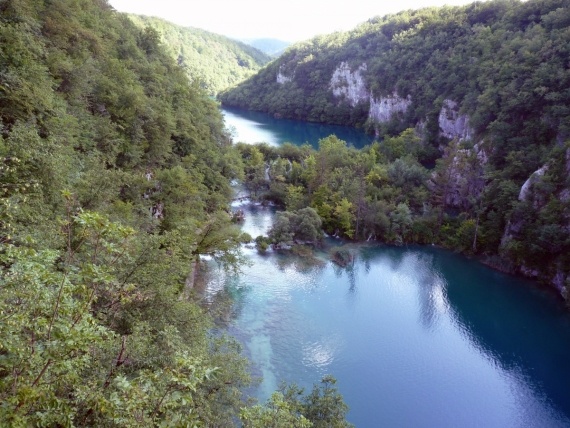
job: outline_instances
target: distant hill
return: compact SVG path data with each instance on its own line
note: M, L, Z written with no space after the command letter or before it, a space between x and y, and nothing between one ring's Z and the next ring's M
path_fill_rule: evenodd
M129 15L130 19L139 27L152 27L159 33L167 51L185 69L187 74L192 80L199 79L204 87L210 95L215 95L220 91L232 86L255 74L264 65L271 60L270 56L254 47L239 41L220 35L196 28L179 26L159 18L136 15Z
M276 57L283 53L286 48L292 44L286 41L270 38L261 38L259 39L247 39L241 40L244 42L273 57Z

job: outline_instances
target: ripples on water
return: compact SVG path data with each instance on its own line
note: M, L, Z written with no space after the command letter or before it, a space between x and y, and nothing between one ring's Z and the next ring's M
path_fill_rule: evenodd
M229 324L230 332L240 339L263 381L255 393L264 402L281 381L294 382L308 389L324 375L330 373L337 377L339 387L350 407L349 420L359 427L389 426L394 427L556 427L570 426L570 403L567 390L570 377L570 320L555 299L522 281L499 274L457 255L432 248L395 248L383 246L353 245L357 260L353 267L341 268L327 261L325 254L317 254L320 262L312 264L291 254L275 252L262 256L253 249L243 249L254 264L244 268L240 278L214 279L208 292L214 294L224 292L233 296L235 310ZM274 215L274 208L243 204L247 214L243 230L254 237L267 231Z

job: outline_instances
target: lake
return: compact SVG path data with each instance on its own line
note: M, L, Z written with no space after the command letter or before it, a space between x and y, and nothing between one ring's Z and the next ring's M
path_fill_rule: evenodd
M278 119L263 113L231 108L223 108L222 111L227 125L233 130L235 142L257 143L264 142L274 146L278 146L286 142L301 145L306 143L318 149L318 141L333 134L356 148L361 148L373 142L374 138L360 130L354 128L343 126L329 125L285 119Z
M233 309L227 325L229 332L242 342L246 354L253 362L254 374L263 376L263 380L253 393L264 402L281 381L293 382L308 389L325 374L332 374L350 409L348 420L360 427L570 427L570 317L559 297L531 282L502 274L457 254L432 247L394 247L382 245L350 244L328 239L328 245L346 245L356 256L353 266L341 268L329 261L325 253L316 252L314 259L297 257L286 252L271 252L261 256L255 249L244 247L244 252L252 263L237 277L216 276L206 291L211 299L221 293L233 298ZM254 237L267 232L274 215L274 208L242 202L240 206L247 216L242 229Z

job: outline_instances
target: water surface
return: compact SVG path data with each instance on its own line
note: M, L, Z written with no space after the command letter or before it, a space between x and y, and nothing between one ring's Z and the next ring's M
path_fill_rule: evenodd
M524 280L499 273L459 255L432 247L392 247L381 245L346 245L357 255L354 265L342 269L330 262L325 254L317 252L314 260L275 251L262 256L250 247L243 250L252 262L239 277L218 276L207 289L210 297L223 293L233 297L234 309L227 328L243 343L246 354L253 360L255 373L264 377L254 394L264 402L282 381L294 382L308 389L326 373L338 378L338 386L350 408L348 419L358 427L570 427L570 317L555 294ZM243 229L254 237L267 232L274 215L274 208L244 203L246 219Z
M223 108L222 111L227 125L234 132L234 142L246 142L252 144L264 142L274 146L278 146L286 142L298 145L309 144L318 149L318 141L333 134L357 148L361 148L373 142L373 137L357 129L345 126L329 125L285 119L277 119L267 114L232 108Z

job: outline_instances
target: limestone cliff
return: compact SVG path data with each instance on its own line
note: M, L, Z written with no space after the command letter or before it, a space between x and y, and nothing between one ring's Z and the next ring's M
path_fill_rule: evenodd
M381 97L377 99L370 97L370 104L369 119L370 119L377 123L384 123L389 121L398 114L405 113L411 104L412 102L410 95L405 98L400 97L395 91L391 96Z
M360 102L367 102L370 96L364 81L363 74L367 69L366 63L362 64L353 72L347 62L342 62L334 71L329 85L335 97L345 97L352 107L356 106Z
M548 165L544 165L539 169L532 174L525 182L521 188L518 199L521 201L528 201L534 195L531 191L532 186L539 182L544 175L548 170ZM534 200L533 204L535 208L538 208L541 204L540 200Z
M458 107L458 103L449 99L444 99L442 107L438 119L439 126L441 135L450 139L469 140L473 138L474 133L469 124L469 117L464 114L459 114Z
M367 87L365 81L363 74L367 71L367 64L363 63L359 67L352 71L348 63L342 61L339 66L335 69L330 80L329 87L336 98L344 98L353 108L360 103L367 103L369 107L368 119L375 123L384 123L389 121L398 114L405 113L412 102L411 97L402 98L395 92L391 95L375 98Z
M288 76L283 72L282 67L280 67L277 74L276 78L276 82L280 84L284 84L292 81L294 79L290 76Z

